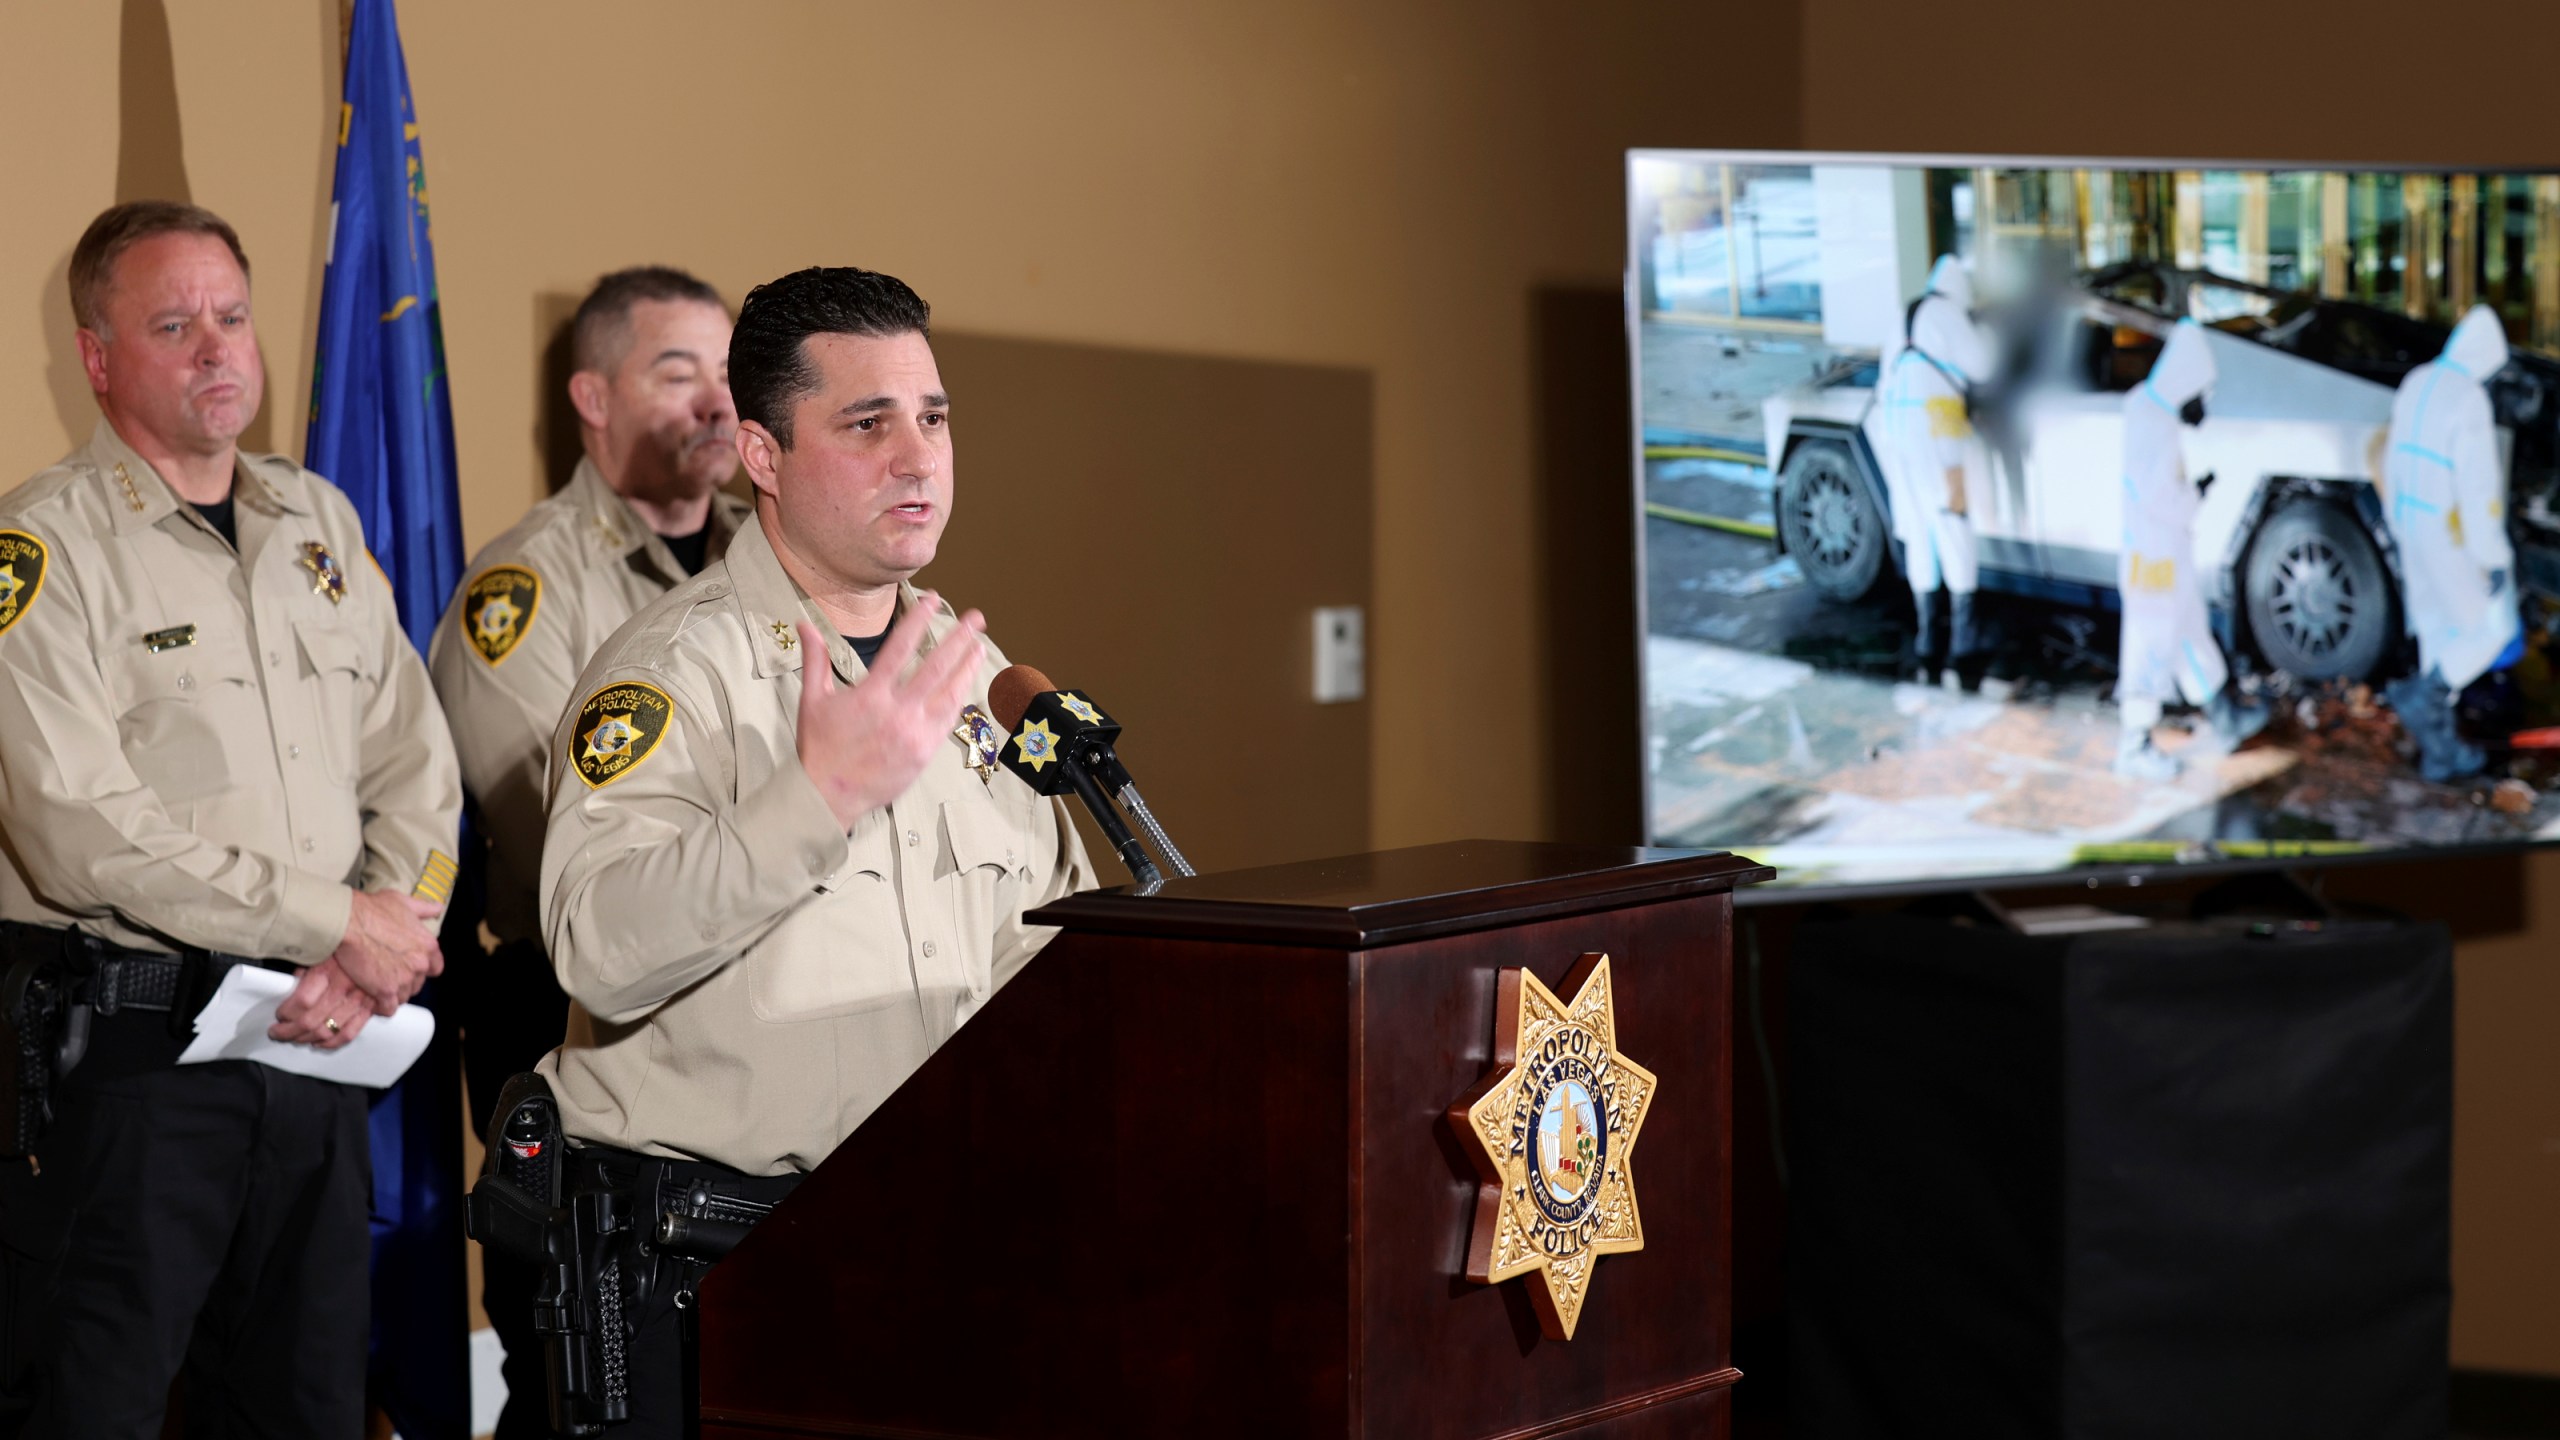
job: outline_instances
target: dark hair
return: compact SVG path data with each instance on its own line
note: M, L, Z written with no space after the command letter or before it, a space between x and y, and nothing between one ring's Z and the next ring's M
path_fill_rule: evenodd
M728 313L726 299L711 285L680 269L654 265L629 268L602 276L577 308L571 324L572 369L603 372L619 364L628 341L628 322L633 306L649 301L691 301L710 305Z
M838 334L884 338L910 333L929 336L929 306L896 277L851 267L810 267L760 285L749 292L739 314L729 353L730 385L739 418L761 424L785 450L792 444L789 413L799 399L815 391L819 380L802 343L811 335Z
M209 210L182 202L143 200L115 205L94 218L76 244L69 265L69 291L75 321L83 330L100 328L100 311L112 282L115 263L126 251L142 241L161 234L180 233L211 235L223 241L247 277L251 265L233 227Z

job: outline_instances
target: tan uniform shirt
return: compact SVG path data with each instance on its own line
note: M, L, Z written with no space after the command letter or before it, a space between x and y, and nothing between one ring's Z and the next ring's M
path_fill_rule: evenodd
M544 1059L570 1135L655 1154L707 1159L758 1175L814 1168L1055 933L1023 922L1023 912L1094 882L1081 841L1058 807L1000 767L988 778L971 764L985 753L955 735L907 792L844 833L796 758L795 731L803 654L791 626L805 617L831 633L828 658L846 683L860 683L864 669L781 567L759 524L749 523L721 562L641 612L591 662L556 733L541 894L550 956L573 1003L565 1045ZM973 700L984 713L987 683L1007 663L989 644ZM936 642L956 623L944 611L931 624Z
M538 889L546 818L544 786L551 736L589 658L630 617L688 577L671 552L586 459L564 488L541 502L476 557L432 637L428 663L490 851L486 922L500 941L540 940ZM707 560L716 561L751 511L745 501L714 492Z
M241 454L234 476L237 552L103 421L89 445L0 498L0 817L10 864L0 868L0 919L77 927L127 947L188 947L309 964L326 958L345 935L353 887L442 897L450 882L460 803L459 768L423 664L401 630L390 589L368 554L354 509L338 489L282 457Z

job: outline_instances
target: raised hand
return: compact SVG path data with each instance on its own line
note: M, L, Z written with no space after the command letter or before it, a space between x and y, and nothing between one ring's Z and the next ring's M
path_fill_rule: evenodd
M801 764L843 829L850 831L861 818L905 792L949 736L972 692L983 650L984 617L972 609L921 662L914 660L927 634L933 596L897 619L862 684L842 686L827 661L826 636L806 620L797 627L804 657L796 741Z

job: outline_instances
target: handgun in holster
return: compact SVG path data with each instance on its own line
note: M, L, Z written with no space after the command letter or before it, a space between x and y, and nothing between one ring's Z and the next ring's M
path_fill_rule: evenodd
M532 1328L543 1338L550 1427L561 1436L592 1436L628 1419L625 1304L628 1263L636 1256L637 1228L626 1198L610 1191L569 1194L564 1140L558 1107L545 1077L528 1072L513 1077L502 1090L491 1121L483 1169L466 1202L466 1228L471 1237L492 1249L538 1267Z
M19 1160L33 1155L52 1118L55 1086L83 1058L90 1034L91 1008L74 1000L75 973L59 943L21 943L20 927L10 927L7 944L0 947L0 1155Z

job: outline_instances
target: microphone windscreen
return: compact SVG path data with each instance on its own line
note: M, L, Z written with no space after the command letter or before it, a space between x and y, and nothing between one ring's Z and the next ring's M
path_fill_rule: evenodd
M1016 664L998 673L989 685L989 703L997 724L1008 736L1017 731L1034 697L1059 688L1035 667Z

